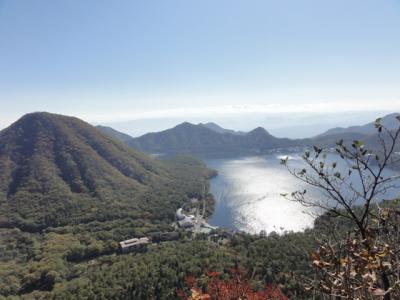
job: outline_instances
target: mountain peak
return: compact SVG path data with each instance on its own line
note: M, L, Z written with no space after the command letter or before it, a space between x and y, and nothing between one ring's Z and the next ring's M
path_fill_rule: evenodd
M185 122L173 128L161 132L148 134L142 136L134 139L133 146L145 152L150 153L179 154L189 154L202 156L215 157L226 155L241 155L245 153L261 153L277 147L291 146L294 142L289 140L276 138L269 134L264 128L260 127L256 128L249 133L230 131L219 126L214 123L201 124L196 125ZM215 125L223 131L219 132L214 128L209 127Z
M40 119L43 120L52 120L56 119L63 118L78 120L77 118L63 115L59 114L52 113L43 111L38 111L40 112L34 112L26 114L16 121L16 123L21 121L28 120Z
M175 126L174 128L189 128L196 127L196 125L186 121L184 122L183 122Z
M75 117L65 116L66 115L57 114L46 112L35 112L26 114L19 119L9 127L12 128L18 127L27 131L32 132L37 129L41 128L48 131L51 129L53 129L59 125L61 126L61 123L77 124L81 125L84 124L90 125ZM2 130L5 131L6 129Z
M57 216L57 212L62 212L62 207L78 209L71 214L80 214L87 211L88 216L95 217L90 211L89 206L99 208L117 199L128 205L137 193L144 191L164 174L163 169L152 159L105 135L89 124L77 118L42 112L25 115L0 133L0 207L7 204L14 211L24 217L23 223L33 220L34 228L43 228L47 226L56 226L69 222L69 216ZM42 203L48 203L49 207L43 208ZM30 207L25 212L21 207ZM20 227L29 226L25 224Z
M200 123L197 125L201 126L206 127L211 129L214 128L218 130L226 130L217 124L213 122L208 122L206 123Z
M264 128L262 127L258 127L252 130L247 134L251 135L270 135L268 131Z

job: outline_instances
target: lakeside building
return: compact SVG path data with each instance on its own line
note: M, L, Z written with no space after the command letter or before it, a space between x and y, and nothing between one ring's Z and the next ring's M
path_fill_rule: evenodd
M179 228L186 229L195 233L199 233L208 234L213 230L217 229L218 228L207 223L205 219L204 220L203 215L199 215L198 211L198 207L195 215L186 215L182 213L182 208L179 208L176 212L176 224Z
M177 209L176 213L175 217L176 215L176 220L179 221L180 221L186 218L186 215L183 214L182 211L184 209L180 208L178 209Z
M131 251L133 251L144 250L146 247L150 242L149 238L145 237L141 238L135 238L126 240L119 243L121 253L127 253Z
M190 228L194 227L194 223L193 219L192 219L189 217L185 216L185 218L181 220L177 221L178 226L181 228Z
M195 217L192 215L190 215L188 216L182 213L182 208L180 208L176 211L176 215L177 225L181 228L189 228L193 227L195 222L194 221Z

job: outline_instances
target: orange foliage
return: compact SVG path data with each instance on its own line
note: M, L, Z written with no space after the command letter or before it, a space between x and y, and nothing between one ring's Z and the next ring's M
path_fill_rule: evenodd
M288 299L280 290L269 285L265 286L265 288L261 290L255 290L252 286L249 280L245 278L245 273L237 270L232 270L231 272L232 278L228 280L224 280L220 279L220 273L216 272L209 272L207 276L209 280L206 287L206 291L204 293L198 286L197 279L193 276L187 277L185 281L190 290L190 295L186 295L183 291L178 291L178 296L184 300L233 300L237 299L250 300L286 300Z

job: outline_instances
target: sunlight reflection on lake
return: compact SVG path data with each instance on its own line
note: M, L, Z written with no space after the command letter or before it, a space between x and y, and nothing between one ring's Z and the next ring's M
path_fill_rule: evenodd
M205 160L208 166L218 171L218 176L211 180L211 191L216 199L216 205L214 213L209 220L213 225L241 230L252 233L258 233L262 230L279 232L288 231L302 231L306 228L313 226L314 217L309 214L316 214L315 209L303 206L298 203L282 198L281 193L290 193L294 191L307 189L307 196L312 199L322 199L323 195L320 191L312 189L289 174L286 168L280 164L280 159L287 155L267 155L258 157L248 157L232 159L219 159ZM297 168L303 167L303 163L299 154L290 154L290 165Z

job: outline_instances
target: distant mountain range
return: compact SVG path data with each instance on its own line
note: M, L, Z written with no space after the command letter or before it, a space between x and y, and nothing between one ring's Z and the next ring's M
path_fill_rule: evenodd
M46 113L34 113L26 115L6 129L0 132L0 227L16 227L28 231L37 231L45 228L71 224L127 218L138 219L153 219L162 220L168 217L168 222L173 219L175 209L187 199L187 193L194 194L187 187L198 187L200 193L203 187L200 182L207 176L206 167L199 162L188 161L191 177L185 171L185 161L173 163L153 159L104 134L89 124L76 118ZM108 133L115 131L103 128ZM124 135L118 134L121 139Z
M331 129L320 135L315 138L319 141L324 141L344 138L350 141L353 140L362 140L370 149L380 151L381 147L379 140L377 129L375 127L375 122L371 122L360 126L353 126L345 128L335 128ZM393 113L382 117L380 122L387 130L392 131L396 130L400 125L400 121L396 118L400 116L400 113ZM381 138L387 142L390 142L388 134L385 133L381 135ZM398 143L395 147L396 152L400 151L400 144Z
M374 121L361 126L353 126L345 128L339 127L333 128L325 132L318 136L326 136L340 134L345 134L354 133L363 135L367 136L369 135L376 134L376 129L374 125ZM387 128L387 129L392 130L396 129L399 125L399 121L395 118L400 115L399 113L393 113L382 117L381 124Z
M136 138L128 137L124 134L110 128L105 129L101 127L98 128L106 133L123 141L130 146L144 152L149 153L167 154L168 155L182 153L196 155L204 157L218 157L238 155L252 155L265 153L273 149L279 148L300 147L316 145L331 147L335 146L337 140L342 139L348 143L354 140L365 140L370 144L375 146L376 135L376 130L373 122L360 126L355 126L347 128L335 128L327 131L313 138L303 139L296 139L278 138L268 133L264 128L260 127L246 133L223 128L215 123L201 123L196 125L186 122L169 129L160 132L150 133ZM399 123L396 118L399 114L393 113L382 118L382 124L389 129L394 129Z
M202 156L217 156L261 153L269 149L280 147L290 147L298 144L299 142L283 138L277 138L268 133L265 129L259 127L247 133L239 134L212 126L212 129L208 126L202 124L196 125L185 122L171 129L156 133L149 133L129 141L129 145L135 148L148 153L158 153L171 154L184 153Z

